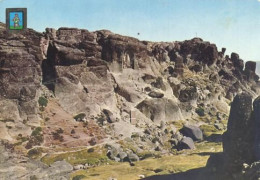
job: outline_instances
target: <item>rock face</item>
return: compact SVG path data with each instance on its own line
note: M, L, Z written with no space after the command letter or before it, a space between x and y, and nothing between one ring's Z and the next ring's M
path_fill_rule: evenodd
M189 149L195 149L195 146L193 140L189 137L183 137L182 139L178 144L177 148L178 150Z
M8 34L4 31L1 31L0 36L0 122L0 132L6 132L2 134L1 139L13 140L11 138L20 134L28 135L32 132L27 127L31 125L36 126L40 124L40 119L38 116L38 99L40 90L42 74L41 68L42 54L40 46L39 47L41 34L31 30L27 30L26 32L19 34ZM3 123L3 121L8 121L13 123L13 129L7 129Z
M253 129L251 120L252 108L252 97L246 94L240 94L242 95L237 95L231 105L230 115L228 122L227 130L224 135L223 140L223 149L227 159L227 163L231 165L237 166L239 167L230 167L232 170L238 168L245 162L249 162L252 161L252 150L251 148L254 142L253 140L254 136L252 131Z
M167 121L173 120L177 121L181 119L182 119L181 111L180 110L177 104L173 101L165 98L160 98L162 99L147 99L143 101L139 104L137 105L137 109L139 109L144 115L150 119L155 122L161 122L162 120Z
M218 167L231 175L237 174L237 179L256 179L260 177L256 169L257 169L258 163L254 163L260 160L259 151L260 138L259 137L259 125L260 97L256 98L253 103L253 109L252 106L252 97L245 93L237 95L231 105L230 115L229 117L227 131L223 135L223 154L219 154L218 156L213 156L209 159L208 163L210 164L214 161L222 161L219 163L223 165ZM250 167L243 170L243 164L252 164ZM245 172L241 175L242 170Z
M227 114L229 110L229 101L242 91L255 98L260 91L258 77L255 73L255 64L251 62L246 63L245 71L243 62L236 53L224 57L225 49L219 52L215 44L196 38L182 42L155 42L141 41L135 38L118 35L106 30L91 32L84 29L70 28L48 29L42 34L29 29L20 34L7 34L4 25L0 23L0 139L5 140L14 145L20 145L29 149L35 146L47 146L76 147L84 145L98 145L105 137L109 140L123 140L128 139L138 151L154 149L163 152L170 137L168 128L174 129L174 122L196 119L200 115L206 118L217 117L217 113ZM247 111L250 115L249 100L245 98L233 100L247 104L243 106L232 105L229 127L226 136L225 153L230 154L234 149L229 148L230 140L240 142L240 134L232 132L237 129L244 133L245 138L250 139L243 127L249 125L253 120L245 114L236 115L236 111ZM192 139L201 140L201 133L197 128L191 128L186 135L191 137L173 137L176 146L182 149L187 148L191 149L195 147ZM135 153L119 152L110 158L121 161L127 158L133 161L138 159ZM256 102L254 113L257 118L258 106ZM240 147L242 146L231 143L231 147ZM242 147L242 153L249 153ZM230 162L235 159L231 155ZM236 121L240 122L241 126L237 125ZM259 134L254 134L256 140Z
M5 150L4 146L0 143L0 167L1 171L0 176L1 179L38 179L47 180L51 179L56 180L65 179L69 179L69 173L71 173L73 169L73 168L70 164L65 161L58 161L52 164L50 167L37 160L31 160L26 157L22 158L15 154Z
M256 62L251 61L247 61L246 63L245 70L245 74L247 77L247 79L252 81L252 80L254 81L259 79L259 78L258 74L257 76L255 72L256 70Z

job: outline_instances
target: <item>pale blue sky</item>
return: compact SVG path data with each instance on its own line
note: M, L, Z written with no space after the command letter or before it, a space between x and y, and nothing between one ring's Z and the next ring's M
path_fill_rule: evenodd
M217 44L219 50L223 47L227 48L227 53L236 52L245 60L260 60L260 2L257 0L0 0L0 21L5 22L5 8L18 7L28 7L28 27L41 32L47 27L51 27L58 28L62 26L83 28L92 31L103 29L107 29L119 34L137 37L142 40L159 41L173 41L177 40L181 41L195 37L197 32L199 37ZM140 35L136 35L139 31Z

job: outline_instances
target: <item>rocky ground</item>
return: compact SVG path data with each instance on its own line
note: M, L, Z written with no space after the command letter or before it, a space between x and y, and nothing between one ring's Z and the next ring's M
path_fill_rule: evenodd
M0 138L2 142L3 161L6 165L0 168L0 178L5 179L85 179L138 179L147 177L154 178L156 174L174 174L197 168L205 167L209 154L221 152L222 133L230 126L231 120L227 125L231 102L237 94L246 93L254 100L259 94L259 78L256 72L256 63L251 61L244 62L237 53L232 53L230 57L225 54L225 47L218 51L216 45L198 38L181 42L156 42L140 41L134 38L118 35L106 30L91 32L83 29L69 28L61 28L57 30L48 27L44 33L39 33L31 29L15 34L7 34L4 24L0 24ZM239 118L243 121L245 114L235 115L237 111L231 109L229 120ZM235 101L231 104L240 104ZM184 163L177 164L178 160ZM129 170L124 172L123 167Z

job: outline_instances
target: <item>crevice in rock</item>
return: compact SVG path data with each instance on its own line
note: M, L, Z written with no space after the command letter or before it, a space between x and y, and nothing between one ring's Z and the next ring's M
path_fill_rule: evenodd
M43 60L41 68L42 68L42 84L46 86L47 88L53 92L55 92L55 85L57 77L56 71L54 63L54 59L55 53L53 51L55 50L52 48L53 47L49 45L47 52L47 59L45 59Z

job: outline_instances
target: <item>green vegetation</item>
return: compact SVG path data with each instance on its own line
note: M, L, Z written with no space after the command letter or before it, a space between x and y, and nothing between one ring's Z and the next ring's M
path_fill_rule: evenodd
M4 120L0 119L0 122L6 123L7 122L16 122L14 120L10 119L2 119Z
M222 134L223 132L218 130L212 125L201 125L200 128L202 131L204 136L207 137L213 134L219 133L217 134Z
M48 103L48 101L45 97L41 96L41 98L40 96L38 102L41 107L46 107Z
M29 150L27 154L28 156L29 157L34 159L38 158L42 156L42 152L43 152L42 148L35 148L30 150Z
M42 129L41 127L36 127L38 128L35 128L31 134L31 136L36 136L41 135Z
M41 161L48 165L49 165L57 161L65 160L71 164L74 165L81 164L85 164L87 163L91 165L103 164L108 162L109 160L107 156L106 157L106 153L105 149L97 148L99 149L95 149L95 151L91 150L92 151L88 151L88 149L78 151L74 152L70 152L55 154L49 154L45 156L41 159Z
M25 147L28 149L32 148L34 146L39 145L43 142L43 138L42 129L41 127L38 127L33 130L29 139L29 141L26 145Z
M38 180L38 178L34 175L30 177L30 180Z
M80 113L72 118L76 119L74 120L81 120L85 118L86 116L86 114L84 113Z
M201 107L197 108L196 107L195 112L200 116L204 116L205 114L204 109Z
M222 147L221 143L205 142L200 143L196 144L196 150L184 150L173 155L154 158L155 157L148 158L138 162L135 162L135 166L130 166L129 163L112 162L108 165L102 165L97 167L91 168L86 171L82 170L76 172L71 175L71 179L77 176L82 175L86 176L81 180L93 180L108 179L109 177L122 178L125 180L135 180L140 179L138 175L145 175L145 177L154 175L169 174L181 172L184 172L188 170L203 167L205 166L210 154L220 152L222 151ZM96 172L103 172L99 174Z
M74 177L73 176L72 180L80 180L86 177L87 176L82 175L78 175Z
M63 142L64 140L63 134L62 136L61 133L62 135L64 131L62 131L64 130L60 128L54 132L52 132L52 137L53 135L54 140L60 140L58 141Z
M182 127L183 129L184 123L184 121L182 120L178 120L180 121L173 121L171 122L179 131Z
M46 122L50 120L49 116L48 118L47 116L45 119Z

